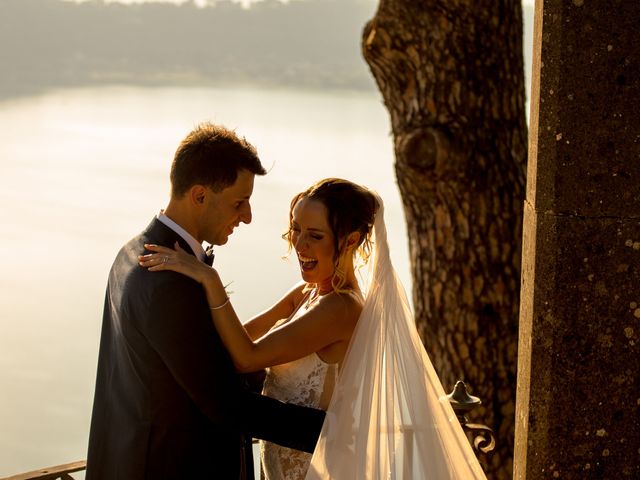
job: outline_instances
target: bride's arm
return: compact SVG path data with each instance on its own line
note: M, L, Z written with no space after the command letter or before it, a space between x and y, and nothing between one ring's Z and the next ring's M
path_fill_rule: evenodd
M202 262L198 261L196 257L187 253L176 243L175 250L157 245L148 244L144 247L154 253L139 257L141 267L148 267L150 271L165 270L171 270L186 275L204 285L204 281L212 268ZM245 322L244 326L251 339L256 340L269 331L278 320L289 317L304 295L303 290L305 283L301 282L290 290L276 303L271 307Z
M204 285L211 311L212 319L239 372L249 372L301 358L337 342L348 342L360 312L360 305L350 295L329 294L321 298L313 308L295 320L273 329L256 341L252 340L247 331L238 318L217 272L188 254L163 247L151 246L146 247L157 253L141 257L141 264L153 271L172 270L185 274ZM288 297L294 299L294 290L280 302L285 302ZM276 318L277 307L269 319Z
M214 323L235 364L237 370L241 372L250 372L301 358L338 342L348 343L362 307L352 296L332 293L320 298L315 306L297 318L270 330L257 340L252 340L238 319L233 307L223 291L222 283L216 272L208 276L204 283Z
M278 320L288 318L293 312L296 305L300 303L304 295L303 290L305 283L303 282L296 285L290 290L275 304L270 308L262 312L244 323L245 328L252 340L257 340L268 332Z

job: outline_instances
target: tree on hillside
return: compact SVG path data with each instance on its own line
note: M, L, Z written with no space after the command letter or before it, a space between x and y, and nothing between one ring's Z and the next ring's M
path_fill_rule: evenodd
M475 395L482 397L483 405L473 417L493 428L498 441L495 452L481 459L489 478L511 480L513 452L521 250L521 239L527 146L522 41L522 9L520 0L480 0L472 2L460 0L381 0L374 18L364 26L362 52L375 78L391 117L396 160L396 172L407 221L413 277L413 297L418 329L446 389L450 390L457 379L464 379Z

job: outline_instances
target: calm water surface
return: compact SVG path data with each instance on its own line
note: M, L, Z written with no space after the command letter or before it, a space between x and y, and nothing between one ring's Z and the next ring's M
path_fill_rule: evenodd
M404 221L395 180L389 120L378 94L293 92L286 91L111 87L60 91L0 103L0 244L2 251L0 291L0 476L85 458L105 284L110 265L120 245L144 228L168 199L168 168L179 140L200 121L219 122L236 129L256 146L269 174L257 179L253 200L254 222L235 231L228 245L217 249L216 263L225 282L232 282L233 302L241 318L247 318L265 308L299 278L295 263L281 259L287 249L280 236L286 227L289 199L316 180L329 176L345 177L376 189L385 198L387 226L396 269L408 288L410 280Z

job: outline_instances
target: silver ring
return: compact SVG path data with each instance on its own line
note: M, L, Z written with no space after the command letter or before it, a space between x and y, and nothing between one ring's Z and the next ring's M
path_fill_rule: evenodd
M162 263L165 264L166 264L169 258L168 256L164 256L163 259Z

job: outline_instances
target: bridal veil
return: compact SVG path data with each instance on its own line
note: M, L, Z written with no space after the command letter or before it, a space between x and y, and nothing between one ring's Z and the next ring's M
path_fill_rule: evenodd
M415 328L414 319L403 288L391 263L384 222L382 201L377 197L380 206L375 219L373 238L373 252L369 262L365 303L346 355L306 479L314 480L354 480L409 479L414 480L482 479L486 478L468 441L445 395L443 388Z

